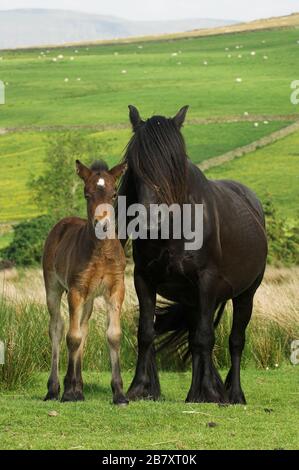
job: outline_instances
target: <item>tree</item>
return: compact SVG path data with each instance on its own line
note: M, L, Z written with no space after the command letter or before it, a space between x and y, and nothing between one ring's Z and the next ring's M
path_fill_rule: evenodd
M53 135L48 138L46 153L44 160L45 166L45 170L44 174L30 181L29 186L33 193L33 199L38 206L41 212L47 213L54 221L70 215L85 215L85 206L82 194L82 186L78 177L75 171L75 160L80 159L86 164L90 163L94 160L102 157L106 146L90 140L79 133L66 132Z

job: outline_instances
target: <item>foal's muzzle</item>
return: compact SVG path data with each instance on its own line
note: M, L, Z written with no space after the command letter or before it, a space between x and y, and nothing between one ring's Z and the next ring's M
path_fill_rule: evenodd
M104 218L106 219L100 221L96 219L94 221L94 226L96 237L100 239L105 238L105 236L109 231L110 226L110 222L108 218Z

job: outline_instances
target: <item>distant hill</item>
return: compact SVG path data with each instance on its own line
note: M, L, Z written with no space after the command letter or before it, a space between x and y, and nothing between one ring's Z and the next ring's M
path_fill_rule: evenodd
M222 27L236 23L236 21L232 21L217 19L187 19L172 21L132 21L115 17L71 11L44 9L19 9L15 10L0 11L0 49L39 45L60 44L74 42L102 40L151 35L173 33L192 30L196 29Z

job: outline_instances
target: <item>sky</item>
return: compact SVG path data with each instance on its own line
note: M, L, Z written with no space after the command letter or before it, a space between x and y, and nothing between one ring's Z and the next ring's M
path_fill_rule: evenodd
M209 18L242 20L249 20L289 14L293 12L299 11L299 0L184 0L83 0L42 0L0 0L0 10L20 8L52 8L81 11L109 15L138 20L162 20L192 18Z

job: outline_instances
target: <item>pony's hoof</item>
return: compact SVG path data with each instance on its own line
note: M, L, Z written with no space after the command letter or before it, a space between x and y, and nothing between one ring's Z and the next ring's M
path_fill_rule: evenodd
M129 399L127 397L123 396L113 399L113 403L118 406L127 406L129 403Z
M48 392L44 398L44 401L52 401L59 400L59 393Z
M235 391L228 389L227 391L228 395L228 399L230 404L235 405L239 404L246 405L246 400L244 394L242 390Z
M229 400L225 390L213 389L212 388L208 389L204 388L198 393L194 393L194 391L190 390L188 394L186 399L186 403L209 403L224 404L228 404Z
M82 392L66 391L68 392L64 392L61 399L61 402L71 402L84 401L84 396Z
M159 399L160 395L160 390L150 390L150 387L146 385L142 384L137 384L139 385L132 385L129 389L127 393L127 397L130 401L143 400L151 400L155 401Z
M141 386L137 386L129 389L127 393L127 398L131 401L135 401L145 399L149 399L151 398L149 393L145 387Z

